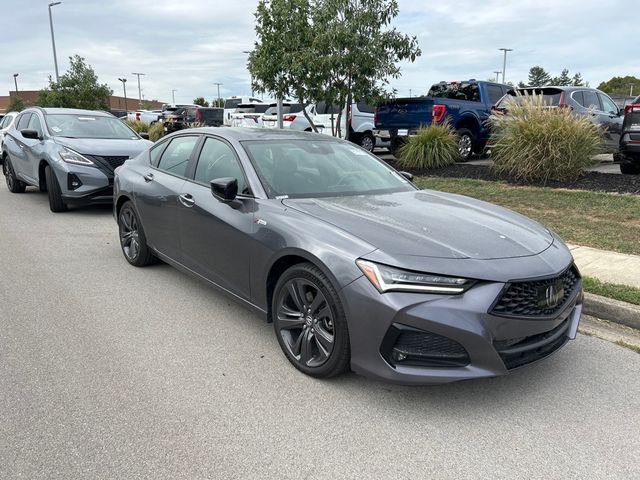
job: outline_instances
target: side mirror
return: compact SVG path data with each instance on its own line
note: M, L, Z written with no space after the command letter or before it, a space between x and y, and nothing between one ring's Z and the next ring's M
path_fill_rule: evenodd
M221 178L215 179L210 182L211 188L212 193L215 197L224 202L229 202L233 201L236 197L238 192L238 182L236 178L228 177Z
M408 180L411 181L412 181L414 177L413 174L410 173L405 171L400 171L399 173Z
M25 138L37 140L41 140L42 138L40 134L37 130L29 129L24 129L20 131L21 135Z
M139 134L142 139L149 140L149 134L146 132L142 132Z

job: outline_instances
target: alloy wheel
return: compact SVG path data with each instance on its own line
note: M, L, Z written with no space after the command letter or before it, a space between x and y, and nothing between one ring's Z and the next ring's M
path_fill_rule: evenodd
M135 261L140 251L140 244L137 220L132 210L128 208L124 208L120 215L120 235L121 245L124 253L127 258L132 261Z
M362 139L361 142L361 146L366 150L370 152L373 152L374 146L374 141L369 135L365 135Z
M14 175L14 173L12 167L8 161L8 159L5 159L6 168L5 173L5 178L7 186L11 192L11 190L13 190L15 180Z
M302 365L309 367L318 367L327 362L334 348L335 338L335 326L332 310L325 296L315 284L305 279L295 278L285 284L277 301L277 330L291 356Z
M459 154L463 159L467 159L470 156L472 148L472 141L469 135L464 134L460 137L458 145Z

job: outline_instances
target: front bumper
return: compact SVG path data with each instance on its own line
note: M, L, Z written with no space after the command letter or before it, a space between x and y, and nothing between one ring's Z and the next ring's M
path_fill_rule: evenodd
M582 310L582 288L580 283L574 294L552 318L509 318L488 314L494 301L501 293L505 284L492 282L478 285L459 296L434 295L398 292L379 293L364 276L342 289L341 293L346 306L351 343L351 368L356 373L393 383L418 385L446 383L466 379L492 377L506 374L511 369L534 362L558 350L570 339L575 338ZM449 350L454 350L452 357L459 361L459 367L447 359L438 366L404 365L402 361L394 362L393 340L398 330L431 334L437 343L442 338L452 341ZM455 345L460 345L467 356L466 361L461 354Z
M111 170L100 164L95 167L69 164L60 162L54 170L62 192L62 197L65 203L71 206L79 206L101 204L109 204L113 202L113 174Z

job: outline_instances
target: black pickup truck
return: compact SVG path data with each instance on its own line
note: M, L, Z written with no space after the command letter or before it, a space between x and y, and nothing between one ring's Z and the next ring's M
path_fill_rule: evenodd
M391 141L391 152L395 153L406 137L416 132L419 127L429 125L434 121L438 122L448 119L459 136L459 152L463 160L468 160L473 153L482 153L489 135L489 129L486 121L490 114L492 106L512 88L508 85L471 79L467 81L453 82L441 82L433 85L426 96L395 99L382 104L376 109L375 122L376 129L381 132L381 136L389 136Z

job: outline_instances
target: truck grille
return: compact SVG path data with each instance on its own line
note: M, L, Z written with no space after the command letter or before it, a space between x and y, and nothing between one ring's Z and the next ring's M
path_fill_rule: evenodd
M559 276L547 279L508 283L498 299L494 304L489 313L500 316L517 317L541 317L552 316L561 310L569 299L573 297L580 283L580 276L576 266L572 265Z

